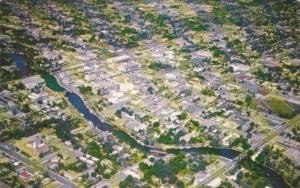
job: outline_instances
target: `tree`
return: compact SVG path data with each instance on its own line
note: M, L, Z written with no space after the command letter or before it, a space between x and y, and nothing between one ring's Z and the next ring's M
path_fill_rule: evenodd
M177 116L179 120L185 120L187 118L187 114L188 113L184 112L178 115Z
M234 188L234 187L231 183L226 180L224 181L222 181L218 188Z
M132 176L130 175L126 177L124 181L123 179L123 181L119 183L119 187L122 188L129 188L134 187L134 180Z
M249 106L251 105L249 104L251 104L253 99L252 98L251 96L247 95L245 101L246 105Z
M87 153L95 157L100 158L101 158L102 154L101 155L101 150L98 144L96 143L98 142L92 141L89 143L88 144L86 150L87 148Z
M175 184L177 180L177 179L176 175L171 175L169 179L169 184Z
M92 91L92 87L90 86L80 86L78 87L81 94L88 95L92 95L93 94Z
M185 187L183 182L181 181L177 181L176 186L179 188L184 188Z
M28 104L24 104L22 107L22 111L25 113L29 113L30 112L30 108Z
M172 136L172 132L167 132L169 133L160 135L157 141L160 143L167 144L173 144L174 142L174 140Z
M160 125L160 123L158 122L154 122L153 125L153 127L159 127Z
M207 89L202 90L201 92L203 95L210 96L215 96L215 94L213 90L207 88Z
M92 172L91 175L92 177L96 177L97 175L97 173L96 172Z
M187 165L187 162L184 160L185 156L184 158L184 154L183 152L179 152L174 158L170 160L169 165L173 172L176 174L181 171L185 169L186 169Z

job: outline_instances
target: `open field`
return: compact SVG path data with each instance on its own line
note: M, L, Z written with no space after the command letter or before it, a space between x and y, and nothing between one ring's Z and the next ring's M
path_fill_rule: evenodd
M276 114L280 116L280 117L287 118L291 118L294 114L295 113L293 108L288 105L283 99L277 96L276 96L271 95L267 97L266 102L271 111Z

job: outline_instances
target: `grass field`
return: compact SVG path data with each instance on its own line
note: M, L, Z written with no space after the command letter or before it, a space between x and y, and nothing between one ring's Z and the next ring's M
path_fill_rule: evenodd
M46 188L55 188L59 187L59 184L57 182L53 181L51 181L51 182L43 186Z
M287 104L282 98L278 96L271 95L267 97L266 102L266 103L273 113L274 113L283 118L288 118L288 119L292 118L295 114L295 113L294 109Z
M30 156L30 158L34 159L38 159L38 155L36 151L30 147L28 142L26 138L22 138L21 140L16 140L15 145L19 149Z

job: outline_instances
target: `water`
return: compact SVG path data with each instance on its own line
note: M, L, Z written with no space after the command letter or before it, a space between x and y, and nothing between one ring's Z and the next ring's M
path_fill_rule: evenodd
M82 114L85 119L93 123L93 125L100 129L100 130L112 132L117 138L127 143L131 146L135 148L143 150L145 152L147 152L154 148L150 147L152 146L143 145L139 143L125 132L118 129L118 128L111 125L101 120L89 110L82 100L77 94L69 92L66 92L66 96L68 100L76 110ZM191 151L199 153L208 154L213 154L221 156L227 158L232 159L236 157L239 153L238 151L232 149L228 149L204 147L197 147L199 148L185 149L184 150L184 151L189 152ZM45 80L47 86L51 89L55 91L60 92L67 91L59 85L55 77L49 74L45 75L42 76ZM172 153L177 151L179 150L169 150L167 151Z
M26 61L26 59L24 55L16 54L12 54L11 56L13 61L15 61L17 68L22 74L27 74L28 72Z
M251 171L257 172L258 175L267 177L274 188L290 188L290 187L285 181L277 172L272 169L262 165L248 158L245 158L241 163L245 168L250 170Z
M86 106L83 101L77 94L66 91L63 87L60 86L55 77L50 74L44 74L42 77L45 81L47 87L57 92L65 92L65 95L70 103L76 110L82 114L85 119L93 123L94 126L103 131L108 131L112 133L119 139L125 142L131 146L131 147L136 148L145 152L147 152L151 149L140 144L126 133L126 132L122 131L115 127L101 120L89 110Z
M169 149L168 152L171 153L176 153L180 151L189 152L205 154L211 154L224 157L229 159L233 159L239 155L240 153L239 151L228 148L222 148L204 147L194 147L196 148L180 149Z
M42 77L45 81L46 86L52 90L56 91L57 92L64 92L65 90L64 88L59 85L55 77L50 74L43 74Z
M82 114L85 119L93 123L93 125L100 129L104 131L108 131L112 133L120 140L128 144L133 148L139 149L139 150L145 152L143 153L147 153L153 148L150 146L141 144L134 139L125 132L120 130L116 127L105 122L100 119L90 111L83 101L78 95L74 93L68 92L62 87L58 83L54 76L50 75L42 76L45 80L47 86L55 91L60 92L65 92L65 96L66 96L68 100L76 110ZM240 152L232 149L207 147L196 147L198 148L184 149L170 149L166 151L169 153L176 153L180 151L189 152L193 152L201 154L211 154L221 156L229 159L233 159L240 154ZM249 159L243 160L249 162L253 165L255 163L256 167L254 170L262 174L270 179L274 187L283 188L289 187L282 178L276 172L271 169L264 167L254 162Z
M110 126L106 123L102 122L97 116L91 113L82 100L78 95L73 93L67 92L66 94L66 98L67 96L69 102L76 108L76 110L82 114L83 114L84 118L92 122L94 126L97 126L100 130L105 131L110 131L111 133L112 129L111 126Z

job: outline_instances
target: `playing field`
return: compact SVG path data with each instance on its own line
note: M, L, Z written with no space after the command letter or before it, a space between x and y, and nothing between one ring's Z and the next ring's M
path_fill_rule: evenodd
M267 97L266 102L266 103L273 113L274 113L283 118L292 118L295 113L294 109L287 104L282 98L278 96L271 95Z

